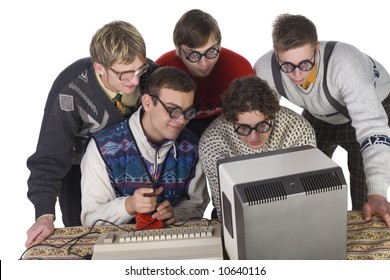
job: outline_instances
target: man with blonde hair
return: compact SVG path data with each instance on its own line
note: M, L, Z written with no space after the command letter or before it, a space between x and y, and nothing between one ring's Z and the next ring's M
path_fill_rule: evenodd
M152 61L146 58L146 47L142 36L132 24L122 21L114 21L105 25L96 32L90 44L90 57L78 60L61 72L54 82L48 96L37 146L36 151L27 161L27 165L31 172L28 182L28 197L34 205L36 221L27 232L28 238L25 245L29 247L33 244L41 242L54 231L55 205L58 196L65 226L74 226L81 225L80 216L81 211L80 168L80 163L86 144L92 135L106 127L122 121L138 108L142 91L147 78L158 66Z

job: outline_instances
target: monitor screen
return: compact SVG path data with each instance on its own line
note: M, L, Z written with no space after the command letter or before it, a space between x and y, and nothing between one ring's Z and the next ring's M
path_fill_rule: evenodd
M341 169L338 165L318 149L311 146L303 146L292 148L224 159L217 161L220 187L220 194L222 214L224 243L229 259L346 259L347 223L347 206L348 202L346 182Z

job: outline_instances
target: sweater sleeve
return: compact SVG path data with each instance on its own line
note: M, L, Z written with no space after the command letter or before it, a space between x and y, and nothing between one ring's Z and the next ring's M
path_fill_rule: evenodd
M82 160L81 165L82 178L81 181L82 204L81 221L83 225L91 225L99 219L105 220L115 224L122 224L127 222L133 218L133 216L128 214L125 208L126 197L116 197L114 190L109 179L105 163L99 152L94 140L91 140L87 147L86 152ZM96 224L104 224L104 222L99 222Z
M27 196L33 204L35 208L35 219L45 214L55 214L55 207L62 180L72 165L73 153L73 143L75 143L75 128L77 121L77 117L74 112L61 112L58 108L60 107L57 98L54 101L50 100L46 106L38 141L37 147L35 153L28 158L27 162L27 166L31 172L28 181L28 189Z
M219 187L217 161L224 158L230 157L235 155L233 150L232 143L234 141L229 133L229 129L227 123L223 121L221 117L219 117L215 120L214 120L202 135L199 144L199 153L203 169L207 178L208 184L212 198L212 202L217 212L218 217L221 218L220 188Z
M188 179L189 187L188 191L189 199L184 198L175 206L174 210L175 216L177 221L187 221L192 218L196 218L200 219L203 218L204 212L210 200L207 188L206 178L199 160L196 166L195 175L192 179Z

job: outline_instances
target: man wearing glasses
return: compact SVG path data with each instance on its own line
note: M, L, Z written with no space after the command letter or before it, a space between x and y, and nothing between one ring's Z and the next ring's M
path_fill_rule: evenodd
M272 88L276 88L279 94L286 97L293 103L303 108L303 116L309 120L315 130L318 148L330 157L339 145L348 152L348 164L350 175L350 185L352 205L352 210L362 210L367 220L375 213L384 217L386 223L390 228L390 204L386 198L390 182L390 132L388 115L390 115L390 77L387 71L378 61L363 53L354 46L341 42L336 43L332 52L326 51L332 42L318 41L316 27L310 20L300 15L283 14L277 17L273 25L273 50L264 55L256 62L254 67L257 75L268 82Z
M106 128L95 135L88 145L81 164L82 176L81 186L82 194L82 213L81 218L83 225L103 224L108 222L116 224L131 223L135 217L138 229L157 228L152 224L162 222L161 226L169 225L177 221L186 221L192 218L201 219L209 201L209 197L205 177L198 156L198 137L185 128L188 123L196 114L193 102L196 89L196 85L186 73L176 67L162 67L153 72L147 82L145 92L142 97L142 105L129 119L110 127ZM145 227L138 227L139 214L150 215L149 224L145 223Z
M54 230L55 206L58 197L60 203L64 226L81 226L80 215L81 211L80 168L80 162L87 142L92 135L107 126L120 122L137 109L140 103L140 95L148 75L156 69L157 65L147 58L145 44L141 35L133 25L122 21L115 21L105 25L96 32L92 39L90 46L90 57L81 59L68 66L55 80L48 96L41 129L36 151L27 161L27 165L31 172L28 182L28 197L34 205L36 221L27 233L28 237L25 245L28 247L34 243L40 243Z
M217 22L211 15L200 10L195 9L187 12L179 19L175 26L173 34L173 38L175 49L164 54L155 61L161 66L173 66L183 70L197 83L197 93L194 101L194 105L197 110L197 114L195 118L191 120L187 127L200 137L204 130L219 114L221 110L220 105L221 102L220 97L233 79L254 74L251 64L242 56L228 49L221 47L221 32Z
M220 195L218 178L217 161L221 159L226 158L270 151L304 145L316 145L314 130L304 118L290 109L280 106L275 92L270 88L266 82L255 76L239 78L233 81L227 90L222 96L222 115L215 120L204 132L199 143L199 152L203 168L209 183L214 207L211 217L222 219L221 212ZM261 165L258 170L261 172Z

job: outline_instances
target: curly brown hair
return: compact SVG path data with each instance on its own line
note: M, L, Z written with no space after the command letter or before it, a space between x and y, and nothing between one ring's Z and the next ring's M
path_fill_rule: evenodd
M222 113L228 122L236 122L240 113L256 111L262 112L267 119L274 119L276 114L280 109L279 102L275 92L269 86L267 82L256 76L249 76L237 79L232 82L222 96Z

